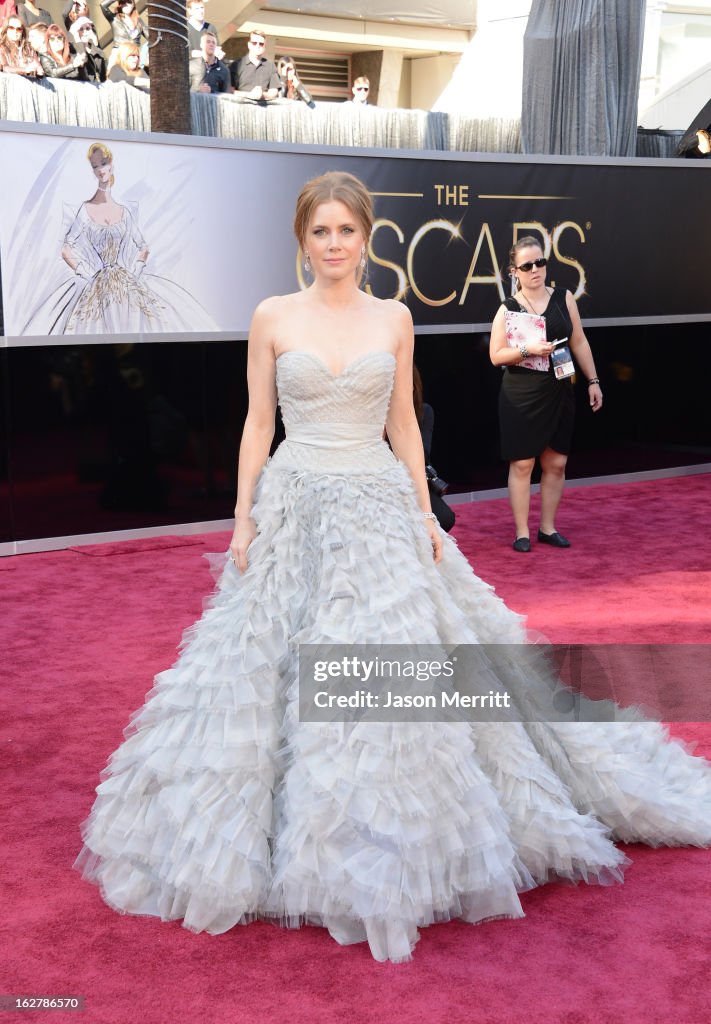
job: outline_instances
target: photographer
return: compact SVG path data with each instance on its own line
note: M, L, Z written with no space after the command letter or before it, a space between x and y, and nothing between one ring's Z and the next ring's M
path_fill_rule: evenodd
M416 415L422 437L426 467L426 473L432 510L435 514L440 525L445 532L449 532L455 524L455 514L451 507L445 502L442 496L446 491L448 485L438 475L435 469L430 463L430 457L434 420L434 412L431 406L424 402L422 380L417 367L413 365L413 401Z
M70 32L73 24L78 18L83 17L90 19L89 7L87 0L68 0L62 11L62 16L66 30Z

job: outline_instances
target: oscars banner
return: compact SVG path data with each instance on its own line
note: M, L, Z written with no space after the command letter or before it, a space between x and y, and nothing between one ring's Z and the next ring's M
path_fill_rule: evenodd
M0 213L0 252L5 345L33 345L55 343L221 339L246 337L253 308L266 296L309 286L291 229L295 203L303 182L325 170L342 169L361 176L374 196L376 214L366 286L374 295L406 301L420 331L485 331L503 298L509 293L508 252L513 242L527 234L539 239L549 263L548 282L570 288L587 324L711 320L706 244L711 231L708 167L702 162L527 158L511 155L333 151L199 139L189 140L5 123L1 130L4 166L15 170Z

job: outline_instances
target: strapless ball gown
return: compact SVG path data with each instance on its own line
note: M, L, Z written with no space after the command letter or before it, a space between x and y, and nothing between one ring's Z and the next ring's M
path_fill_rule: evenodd
M177 664L160 674L103 773L76 866L100 886L105 901L118 911L181 920L189 930L219 933L257 918L322 925L342 944L367 940L377 960L409 960L421 926L456 917L470 922L523 916L518 893L550 879L618 880L626 858L612 841L676 844L711 844L711 765L688 754L658 723L633 720L602 723L314 723L299 721L296 662L300 643L385 643L524 644L524 623L476 576L452 539L443 535L444 559L436 566L409 474L381 438L396 367L392 354L376 351L357 358L337 377L309 352L286 352L277 360L277 387L287 436L260 475L253 511L259 532L249 551L249 569L242 577L227 559L216 592L202 618L187 631ZM522 671L519 696L525 700L526 676Z

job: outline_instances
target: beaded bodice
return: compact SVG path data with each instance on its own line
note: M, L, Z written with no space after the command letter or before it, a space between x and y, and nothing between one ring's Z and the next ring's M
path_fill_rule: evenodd
M383 351L368 352L352 360L339 375L334 375L318 356L305 351L289 350L278 356L276 375L278 397L287 436L274 457L277 463L295 464L306 470L341 471L347 473L363 471L378 471L393 466L394 457L382 437L394 380L395 358L391 353Z

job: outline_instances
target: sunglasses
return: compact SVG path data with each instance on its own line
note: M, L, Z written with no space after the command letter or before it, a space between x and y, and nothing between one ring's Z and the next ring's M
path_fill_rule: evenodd
M527 262L515 268L517 271L530 272L534 267L539 268L544 268L547 264L547 259L542 257L533 261Z
M263 48L266 45L264 41L261 41L249 40L250 45Z
M80 35L90 31L92 32L96 30L93 24L89 25L82 26L79 30Z
M20 32L22 32L24 26L20 25L8 25L7 27L7 31Z
M362 86L360 87L355 87L355 90L358 91L369 92L369 87L366 87Z

